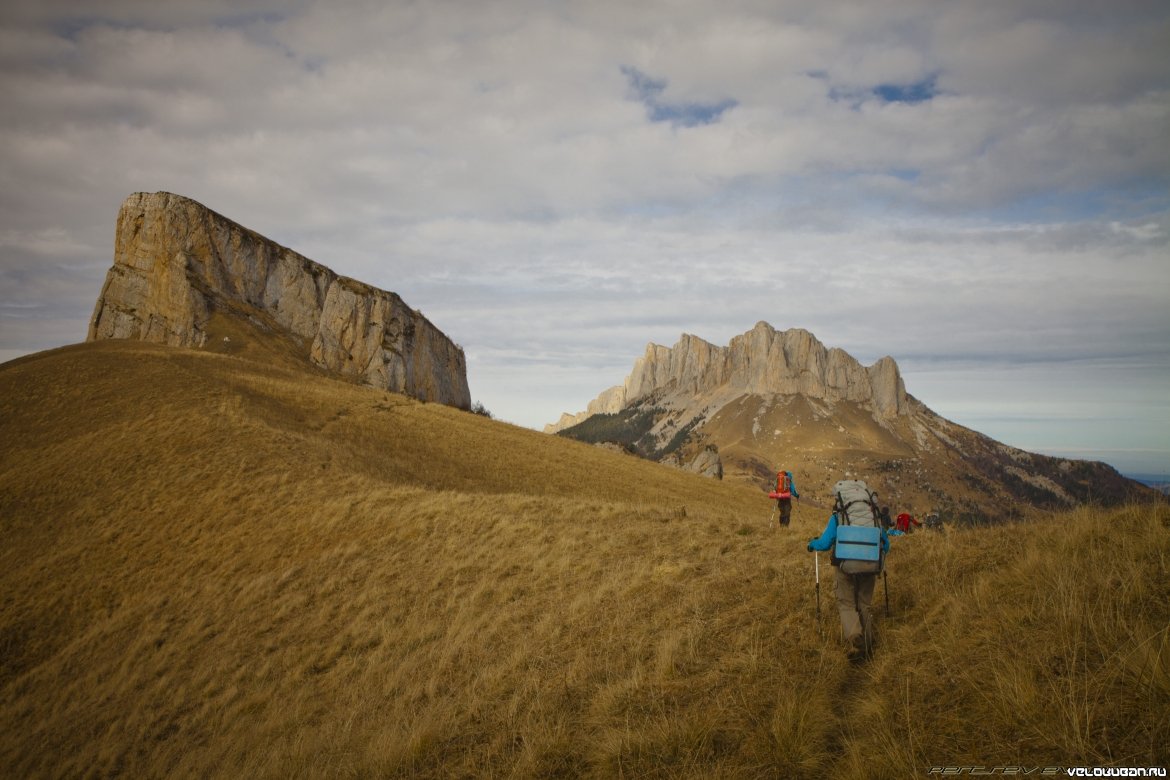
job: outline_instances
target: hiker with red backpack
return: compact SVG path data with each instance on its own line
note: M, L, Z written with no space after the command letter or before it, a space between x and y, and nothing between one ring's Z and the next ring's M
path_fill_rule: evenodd
M904 534L910 533L912 529L911 526L919 527L923 524L909 514L905 512L898 514L896 520L896 530Z
M884 569L884 557L889 549L889 540L880 520L880 513L875 497L862 480L841 480L834 487L834 511L820 537L808 541L807 550L814 552L832 550L830 564L837 568L835 587L844 641L848 647L850 660L855 662L871 657L874 645L871 605L877 577Z
M777 472L777 482L775 490L769 493L769 497L776 499L780 525L785 527L789 526L791 515L792 497L799 498L791 471L782 470Z

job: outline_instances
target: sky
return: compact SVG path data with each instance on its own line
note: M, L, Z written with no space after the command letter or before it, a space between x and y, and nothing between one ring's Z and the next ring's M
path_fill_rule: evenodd
M184 195L345 275L396 292L466 349L471 396L500 419L539 429L623 380L649 342L671 346L686 332L720 345L764 320L778 329L801 327L868 365L886 354L897 360L909 392L946 418L1028 451L1106 461L1126 473L1170 473L1170 3L1132 0L792 0L348 2L336 0L5 0L0 18L0 361L82 340L112 257L115 216L128 194L164 190Z

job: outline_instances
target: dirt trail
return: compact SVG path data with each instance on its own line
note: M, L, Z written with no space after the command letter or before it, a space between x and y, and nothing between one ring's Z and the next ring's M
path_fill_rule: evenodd
M856 710L858 699L857 693L877 684L873 658L846 662L845 673L840 680L831 699L831 710L836 726L829 734L826 746L829 754L837 757L830 774L842 777L848 776L850 764L848 756L849 747L855 740L854 727L859 716ZM828 578L828 600L823 603L820 628L823 652L835 652L844 654L840 639L840 631L833 582L835 573ZM886 586L880 577L874 591L871 614L874 625L874 653L879 655L882 635L892 630L886 596ZM824 576L821 589L825 588Z

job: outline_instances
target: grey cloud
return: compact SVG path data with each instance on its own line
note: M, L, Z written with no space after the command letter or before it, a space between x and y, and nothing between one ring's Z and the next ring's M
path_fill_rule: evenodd
M939 20L936 52L943 69L942 86L964 94L993 95L1038 106L1063 105L1088 101L1113 103L1138 98L1152 90L1163 91L1170 74L1170 63L1159 52L1164 51L1170 32L1170 12L1156 1L1125 3L1071 3L1066 6L1037 4L964 4Z

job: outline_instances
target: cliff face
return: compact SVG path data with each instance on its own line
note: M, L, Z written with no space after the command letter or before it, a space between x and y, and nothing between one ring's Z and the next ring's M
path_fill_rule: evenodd
M650 343L623 384L606 390L580 414L566 414L544 430L552 433L583 421L594 414L612 414L652 396L671 405L684 405L698 396L732 398L748 394L798 394L831 402L850 401L869 407L877 418L892 418L906 414L909 409L904 385L894 359L885 356L867 369L842 349L826 349L812 334L800 328L779 332L765 322L759 322L751 331L733 338L727 347L715 346L693 335L684 334L673 349Z
M191 347L202 346L208 337L206 327L213 311L260 312L304 346L305 356L317 366L361 383L462 408L470 408L464 352L420 313L410 308L398 295L346 278L184 197L162 192L135 194L126 199L118 215L114 259L91 319L87 340L127 338Z

